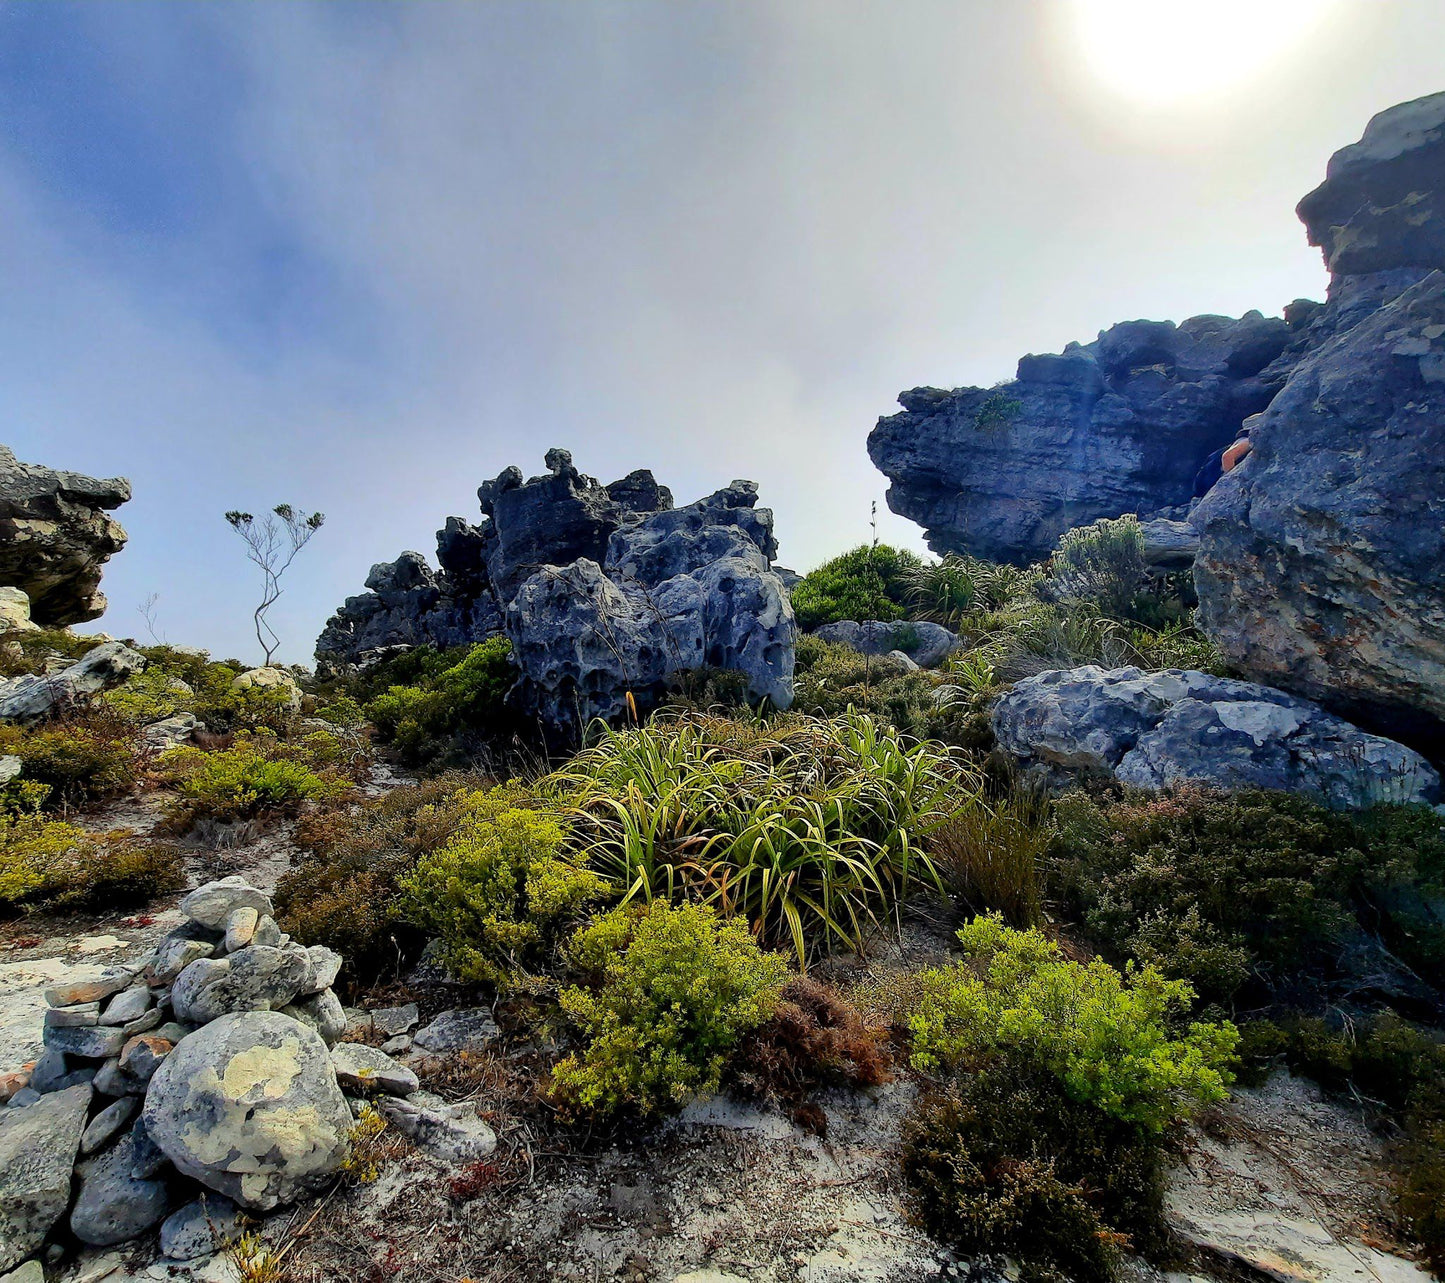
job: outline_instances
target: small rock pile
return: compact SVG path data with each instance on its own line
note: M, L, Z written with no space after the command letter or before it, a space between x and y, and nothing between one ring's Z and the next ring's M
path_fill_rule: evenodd
M85 1245L112 1246L159 1228L162 1253L179 1260L213 1253L235 1234L240 1212L267 1213L322 1185L347 1159L355 1114L373 1093L418 1099L386 1101L382 1111L421 1147L469 1162L490 1152L496 1140L482 1122L419 1092L416 1073L373 1046L337 1042L352 1024L332 988L343 959L325 946L304 947L279 930L268 895L237 877L228 877L193 890L180 904L186 919L147 958L94 980L47 990L43 1056L25 1073L0 1076L0 1095L10 1095L0 1114L0 1273L37 1254L65 1217L71 1235ZM491 1013L448 1013L435 1024L469 1018L475 1046ZM396 1020L398 1050L417 1020L414 1006ZM430 1030L420 1031L415 1045L426 1049Z

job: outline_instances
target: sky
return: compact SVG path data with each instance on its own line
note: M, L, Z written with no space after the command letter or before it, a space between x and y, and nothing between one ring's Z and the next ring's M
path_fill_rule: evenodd
M146 637L138 605L155 593L156 630L168 639L260 662L249 619L260 585L223 513L287 502L326 513L326 525L292 567L273 615L285 661L306 662L324 620L376 563L413 548L431 556L446 515L477 519L476 485L514 463L532 476L555 444L604 482L647 466L685 503L745 476L775 513L781 562L802 571L867 538L873 501L882 540L922 548L921 530L888 512L865 437L902 388L997 383L1026 352L1054 351L1120 320L1279 310L1294 297L1322 297L1327 278L1292 209L1377 110L1444 88L1445 6L1433 0L531 0L516 3L0 2L0 437L24 460L133 481L135 498L117 513L131 539L106 570L104 631Z

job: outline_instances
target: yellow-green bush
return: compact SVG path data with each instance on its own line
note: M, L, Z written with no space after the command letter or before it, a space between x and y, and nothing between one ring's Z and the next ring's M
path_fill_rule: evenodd
M762 952L742 921L723 921L708 906L655 904L611 911L577 933L569 947L573 963L591 983L562 991L561 1004L587 1037L587 1047L558 1063L553 1075L557 1098L584 1111L603 1113L629 1109L648 1114L671 1111L717 1090L724 1064L741 1035L765 1022L775 1009L788 969L779 957Z
M79 709L65 717L23 729L16 726L0 726L0 752L21 758L23 778L49 786L52 806L85 805L124 795L136 784L141 747L134 726L106 710L94 707Z
M175 748L162 756L165 779L176 789L177 800L172 819L182 825L203 817L228 822L293 811L302 801L338 797L345 794L356 778L357 768L347 747L327 732L317 732L298 742L286 742L267 732L239 733L229 749L208 752L194 747Z
M923 1070L986 1065L1005 1055L1020 1057L1055 1074L1073 1098L1094 1105L1111 1115L1156 1131L1225 1096L1237 1032L1232 1024L1195 1023L1177 1031L1195 996L1187 983L1167 980L1152 968L1116 970L1098 958L1086 964L1066 960L1058 947L1035 929L1019 931L1006 927L999 917L979 917L957 933L966 961L922 975L923 999L909 1021L915 1067Z
M183 681L159 667L149 667L129 678L121 685L100 695L100 702L119 717L132 724L142 726L194 709L197 701L194 691Z
M514 783L469 796L459 826L444 846L424 856L400 883L409 917L443 941L445 967L460 980L504 986L516 975L529 973L548 960L562 930L575 919L584 904L604 897L608 885L566 851L566 831L556 817L536 809L536 800Z

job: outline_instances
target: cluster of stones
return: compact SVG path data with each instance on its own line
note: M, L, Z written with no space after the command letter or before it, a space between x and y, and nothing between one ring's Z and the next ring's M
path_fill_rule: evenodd
M58 1230L94 1247L118 1244L159 1227L162 1252L182 1260L210 1254L235 1232L242 1212L268 1213L326 1182L346 1159L361 1101L381 1092L384 1112L409 1136L471 1161L496 1143L484 1125L419 1094L416 1073L377 1047L338 1042L351 1023L332 988L343 960L325 946L302 947L279 929L266 894L234 876L194 889L181 903L186 919L141 963L47 992L43 1055L27 1072L4 1077L8 1105L0 1111L0 1272L36 1255ZM410 1038L418 1014L414 1008L374 1013L396 1036L390 1045L415 1055L452 1046L461 1028L473 1046L496 1034L488 1013L454 1013Z

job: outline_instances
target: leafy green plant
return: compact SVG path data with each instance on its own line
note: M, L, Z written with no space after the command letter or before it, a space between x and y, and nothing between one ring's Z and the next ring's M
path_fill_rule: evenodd
M132 676L122 685L103 694L99 702L119 717L136 726L141 726L194 709L196 702L195 694L188 684L160 668L149 667Z
M1142 527L1136 515L1127 514L1115 519L1103 518L1090 525L1069 530L1062 535L1052 558L1055 580L1067 595L1092 603L1108 618L1130 622L1136 618L1135 600L1143 590L1147 576Z
M800 627L811 630L828 623L846 620L897 620L904 616L908 590L907 575L921 567L921 559L909 551L881 544L876 546L864 545L834 558L811 572L793 587L791 597L795 616Z
M584 1051L564 1058L554 1069L553 1086L558 1099L587 1112L608 1113L630 1108L644 1115L670 1111L717 1090L728 1055L744 1032L763 1024L775 1009L787 969L779 957L762 952L742 921L724 921L708 906L655 903L611 911L578 932L569 946L573 963L591 983L563 990L560 1003L588 1039Z
M81 658L90 650L103 643L97 638L75 634L65 629L10 630L0 634L0 679L9 679L24 675L43 675L54 665L64 665Z
M850 713L826 720L795 716L743 722L705 715L655 718L645 727L601 731L601 738L548 781L563 793L579 842L595 868L625 901L699 899L745 918L767 943L791 942L801 964L834 944L861 951L871 930L887 920L913 884L937 885L924 845L929 834L975 794L980 784L942 745L911 743L865 714Z
M923 1071L986 1065L1005 1055L1020 1056L1056 1075L1072 1098L1095 1105L1109 1115L1156 1132L1225 1096L1237 1032L1232 1024L1194 1023L1181 1033L1172 1028L1188 1011L1195 994L1185 982L1166 979L1152 968L1119 972L1099 958L1085 964L1065 960L1058 946L1034 929L1014 931L995 915L977 918L957 933L966 961L923 974L923 999L909 1021L915 1067Z
M133 725L101 706L75 708L62 717L23 729L16 726L0 726L0 752L20 757L24 778L49 786L51 804L67 806L91 804L124 795L135 786L142 748Z
M444 846L424 856L400 884L409 917L442 940L444 965L458 979L501 987L547 961L562 929L576 918L584 904L603 898L608 884L576 861L565 849L567 832L557 818L538 809L538 800L514 782L469 797L458 828Z
M975 414L975 428L985 431L1001 429L1012 425L1023 408L1023 402L1001 391L996 391L989 394L980 404Z
M909 1211L917 1223L967 1257L1010 1258L1020 1263L1020 1277L1030 1283L1102 1283L1113 1275L1122 1248L1152 1253L1163 1245L1163 1148L1153 1135L1070 1096L1055 1076L1026 1059L1006 1059L975 1072L956 1075L944 1087L924 1093L903 1126L903 1169L910 1191Z

